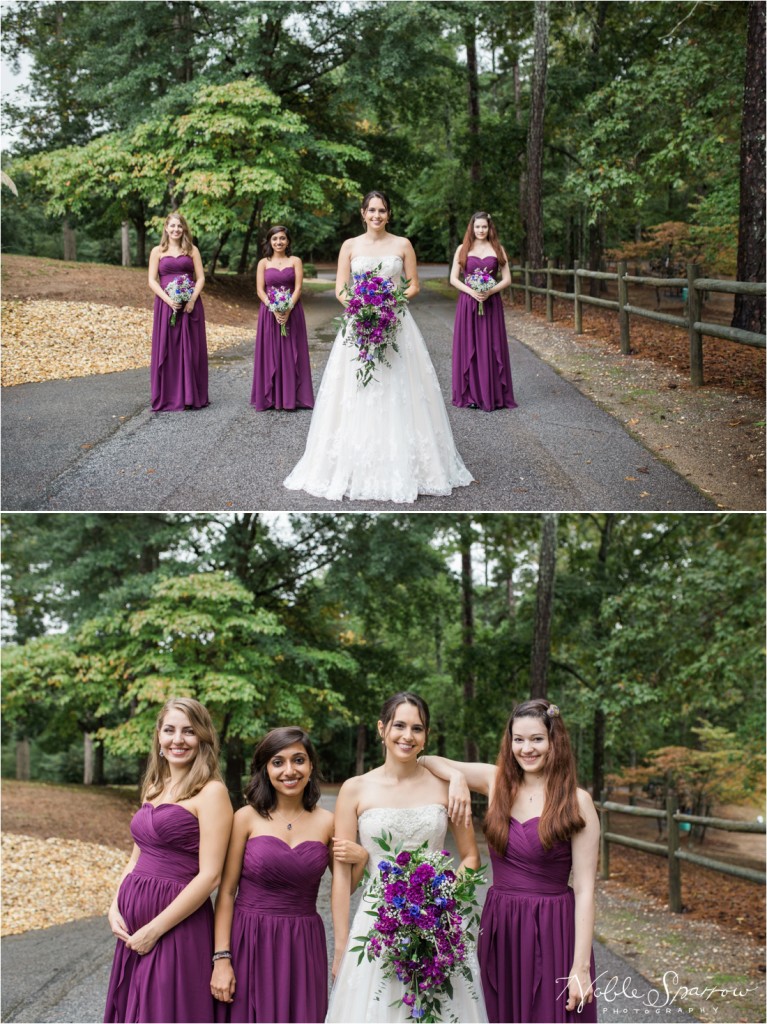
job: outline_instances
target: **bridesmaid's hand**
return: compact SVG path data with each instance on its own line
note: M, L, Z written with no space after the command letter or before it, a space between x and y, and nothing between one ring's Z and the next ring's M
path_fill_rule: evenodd
M235 975L230 960L223 958L214 962L210 986L212 995L219 1001L227 1003L232 1003L236 985Z
M190 315L193 311L196 301L194 298L189 300L183 310Z
M474 296L478 302L483 303L488 293L484 292L473 291Z
M451 775L449 782L448 801L448 816L454 823L463 825L467 828L471 827L472 821L471 794L464 775L460 772L456 772Z
M154 947L161 936L156 931L151 922L132 934L126 942L127 947L140 955L144 955L150 952Z
M180 311L183 305L179 302L174 302L168 298L166 301L170 308L176 312Z
M579 1013L585 1004L593 1003L594 995L589 971L579 972L576 970L571 970L569 977L568 994L568 999L566 1005L566 1010L571 1012L577 1009Z
M108 911L108 921L113 934L119 939L126 942L131 938L125 922L114 903Z
M333 854L334 860L344 863L353 864L365 864L369 858L368 852L360 845L350 840L343 840L333 837Z
M286 324L290 314L290 310L285 312L275 312L275 317L278 323L282 326Z

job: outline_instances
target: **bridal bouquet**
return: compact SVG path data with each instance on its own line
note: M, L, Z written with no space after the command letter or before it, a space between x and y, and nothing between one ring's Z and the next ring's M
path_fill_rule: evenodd
M285 287L270 287L267 291L267 295L269 299L269 310L273 312L286 312L292 308L292 293L290 289ZM287 324L281 324L280 335L287 336Z
M495 286L496 282L495 278L485 269L479 269L470 274L465 277L465 284L473 290L480 292L485 292L490 290ZM480 316L484 315L484 302L478 302Z
M376 919L368 934L355 937L352 951L360 953L357 959L380 960L385 979L397 979L403 986L403 996L390 1005L406 1005L411 1018L425 1022L445 1020L440 1001L443 994L453 998L451 978L459 973L472 982L472 974L467 962L470 943L476 940L470 928L480 923L476 887L485 883L484 866L477 871L466 869L459 877L448 867L449 851L429 852L425 843L412 852L391 847L391 834L385 833L374 840L389 857L378 864L380 874L373 880L364 897L374 908L366 912Z
M172 280L164 289L173 302L185 304L192 298L194 291L194 282L186 275L182 275ZM177 312L174 308L170 322L171 326L175 326Z
M373 379L374 371L379 362L390 366L385 356L389 345L397 352L396 333L399 319L404 313L407 302L405 291L408 281L398 287L391 279L379 275L380 264L372 270L353 275L353 287L344 291L352 296L343 314L335 319L346 329L345 342L357 346L357 358L360 363L356 372L358 383L364 387Z

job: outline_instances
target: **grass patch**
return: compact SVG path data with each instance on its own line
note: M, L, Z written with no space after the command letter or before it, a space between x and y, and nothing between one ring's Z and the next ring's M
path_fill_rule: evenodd
M452 287L445 279L429 279L421 282L421 288L423 290L438 294L445 298L457 300L458 294L457 290Z

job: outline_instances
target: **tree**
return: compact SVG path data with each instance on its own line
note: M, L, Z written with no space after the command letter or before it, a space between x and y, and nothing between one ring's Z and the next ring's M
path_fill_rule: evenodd
M765 78L765 6L757 0L748 2L748 25L740 157L740 203L738 237L737 280L765 282L765 146L766 136L765 113L765 92L767 85ZM765 304L762 298L736 295L732 326L759 333L765 334Z
M545 698L547 694L547 686L550 651L550 633L553 608L554 583L556 560L556 541L557 519L556 512L542 515L541 537L534 635L533 639L531 659L531 698Z
M535 16L534 48L528 132L526 171L525 175L526 219L524 226L526 256L535 268L541 267L543 259L543 220L542 215L544 124L548 53L549 23L548 0L535 0L534 8Z

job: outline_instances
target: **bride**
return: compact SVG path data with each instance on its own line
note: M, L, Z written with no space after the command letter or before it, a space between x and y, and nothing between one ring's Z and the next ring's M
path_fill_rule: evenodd
M399 982L386 980L378 961L361 960L346 947L371 927L364 895L349 932L351 863L344 863L344 850L360 834L361 843L369 853L369 868L373 873L384 854L373 839L386 831L392 833L393 843L412 851L427 840L430 851L442 849L448 822L447 809L448 786L416 762L428 737L429 711L425 701L414 693L402 692L390 697L383 706L378 729L385 755L384 765L346 781L340 789L335 810L335 861L332 888L332 909L335 944L333 971L334 982L326 1022L389 1022L410 1020L408 1009L400 1001L405 990ZM471 984L459 973L452 978L452 996L440 995L444 1020L456 1019L468 1024L487 1021L475 951L472 947L467 963L474 977ZM479 868L479 857L472 827L451 823L461 867Z
M317 396L304 455L284 482L285 487L333 500L347 498L413 503L419 494L449 495L453 487L471 484L473 479L456 449L437 377L422 336L410 313L406 311L397 332L398 352L390 348L386 357L391 366L377 365L374 379L363 388L356 379L357 348L345 340L345 329L341 329L334 342ZM342 304L349 302L345 290L354 274L380 267L380 275L398 282L403 278L410 282L404 294L411 300L419 291L415 253L409 240L386 231L392 210L385 194L374 190L364 197L361 212L366 233L346 240L340 249L335 294Z

